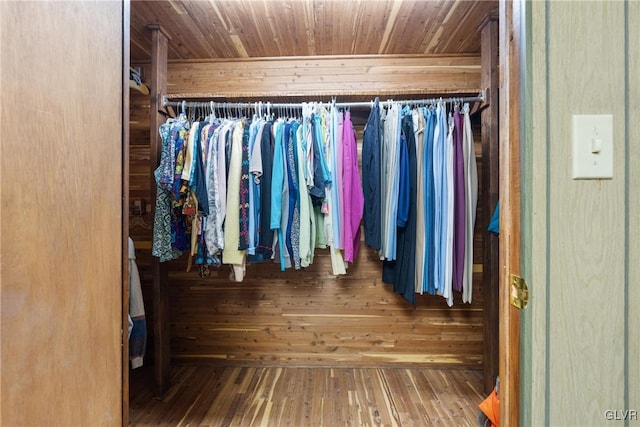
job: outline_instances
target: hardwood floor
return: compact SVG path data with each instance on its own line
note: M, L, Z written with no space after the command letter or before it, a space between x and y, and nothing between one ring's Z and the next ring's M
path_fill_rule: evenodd
M152 369L147 367L131 372L130 426L291 426L295 427L312 426L477 426L478 402L482 400L482 370L415 368L318 368L175 366L172 371L171 387L162 401L152 398Z

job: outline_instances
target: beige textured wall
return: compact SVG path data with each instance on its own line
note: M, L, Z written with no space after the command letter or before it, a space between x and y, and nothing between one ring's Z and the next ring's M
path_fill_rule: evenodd
M629 99L629 151L627 155L629 159L629 218L630 222L629 227L629 321L629 408L638 410L640 419L640 308L637 304L640 300L640 77L640 2L630 1L628 5L628 34L629 48L628 65L629 85L628 89ZM640 421L636 422L640 425Z
M530 201L530 257L523 261L529 265L532 302L526 315L531 334L525 337L525 358L529 358L527 402L531 425L585 426L607 424L605 410L617 410L616 416L623 416L622 409L640 410L640 397L637 384L640 380L640 312L634 301L639 301L640 263L639 209L640 167L640 86L638 82L640 35L637 24L640 11L638 2L575 2L554 1L531 3L530 62L531 99L526 100L532 135L527 139L531 177L523 186ZM610 180L575 181L571 178L572 160L572 136L571 119L573 114L612 114L614 122L614 177ZM625 116L625 102L629 103L629 116ZM624 78L628 62L629 80ZM625 28L625 14L630 24ZM625 313L625 299L630 302Z

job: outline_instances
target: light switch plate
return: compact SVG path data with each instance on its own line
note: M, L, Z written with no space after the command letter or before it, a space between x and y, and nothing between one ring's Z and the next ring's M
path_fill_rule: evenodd
M573 115L573 179L609 179L613 178L613 115Z

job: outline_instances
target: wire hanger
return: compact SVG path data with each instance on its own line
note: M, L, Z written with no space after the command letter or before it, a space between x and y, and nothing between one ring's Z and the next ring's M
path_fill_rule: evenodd
M142 215L141 211L137 209L132 210L137 213L136 214L132 213L130 215L129 228L141 227L142 228L146 229L150 229L153 227L149 224L148 224L144 221L144 217ZM145 208L141 208L139 209L143 209Z
M135 216L130 220L129 224L129 228L141 227L145 229L152 229L151 225L147 224L144 220L142 216Z

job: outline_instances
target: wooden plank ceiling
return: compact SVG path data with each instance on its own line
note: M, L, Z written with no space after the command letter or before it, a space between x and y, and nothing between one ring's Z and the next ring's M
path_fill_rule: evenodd
M149 62L151 54L150 34L145 25L158 23L171 38L168 54L170 60L192 60L324 55L410 54L480 54L480 39L477 28L488 14L497 12L498 1L438 0L203 0L135 1L131 2L131 62Z

